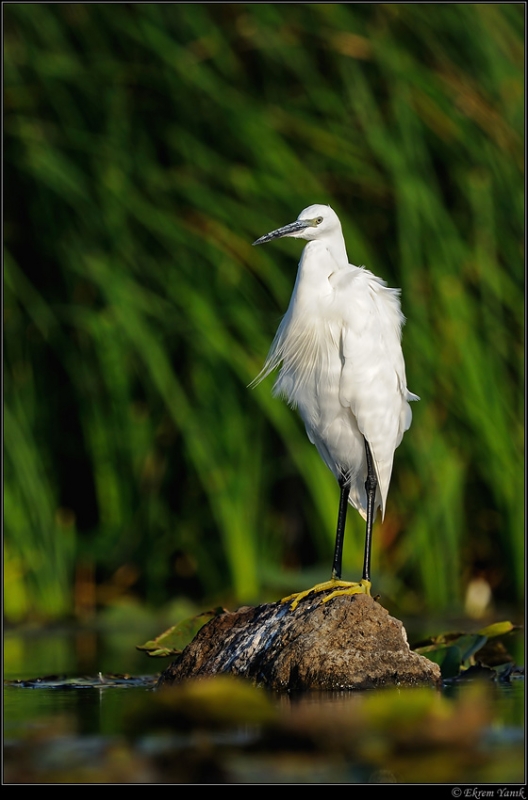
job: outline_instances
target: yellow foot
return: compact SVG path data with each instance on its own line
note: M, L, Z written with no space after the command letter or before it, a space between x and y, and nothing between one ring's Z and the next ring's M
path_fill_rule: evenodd
M290 608L291 611L295 610L300 601L312 593L318 593L331 590L330 592L321 602L327 602L336 596L363 593L370 596L371 582L363 579L359 582L348 582L335 579L321 583L307 590L297 593L291 595L281 600L286 603L292 601Z

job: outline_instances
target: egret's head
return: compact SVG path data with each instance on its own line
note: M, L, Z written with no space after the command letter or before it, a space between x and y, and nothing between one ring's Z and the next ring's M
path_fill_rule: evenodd
M338 217L330 206L316 204L308 207L301 211L296 221L262 236L253 243L255 245L262 244L277 238L288 237L299 238L307 240L319 239L341 231L341 225Z

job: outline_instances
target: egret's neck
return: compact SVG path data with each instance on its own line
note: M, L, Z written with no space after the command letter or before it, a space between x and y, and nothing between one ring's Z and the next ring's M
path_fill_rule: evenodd
M341 234L339 237L335 237L326 242L325 242L327 249L336 263L338 269L342 269L348 267L348 259L344 239Z
M311 307L314 303L318 304L321 298L331 295L333 291L329 277L349 265L343 238L332 237L321 240L309 241L302 253L291 303L292 311L295 307L297 313L302 308L306 312L307 307Z
M311 241L305 246L301 261L304 273L314 273L323 279L327 279L330 275L337 271L348 267L349 263L344 240L342 236L334 236L334 237Z

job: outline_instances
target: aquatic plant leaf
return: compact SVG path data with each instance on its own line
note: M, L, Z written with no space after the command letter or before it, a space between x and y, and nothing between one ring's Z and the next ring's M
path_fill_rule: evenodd
M512 631L518 627L514 625L509 621L503 621L501 622L494 623L478 631L479 634L485 636L489 639L501 636Z
M156 638L136 647L139 650L145 651L149 657L168 657L180 654L184 648L196 635L201 628L214 617L226 612L224 608L218 607L202 613L198 615L187 619L163 632Z
M443 678L456 677L461 669L466 669L474 663L474 656L479 653L478 661L483 665L492 667L510 662L513 660L504 645L499 639L517 628L510 621L502 621L486 626L476 633L446 632L430 638L413 649L418 653L425 656L440 666Z
M470 633L467 631L451 631L437 634L415 644L412 649L419 653L428 651L426 649L439 645L444 646L448 644L453 643L464 636L471 635L475 635L474 632ZM494 623L479 630L476 634L491 638L501 636L518 628L518 626L514 626L510 621L502 621Z
M421 648L420 651L427 650L427 652L420 652L440 667L442 678L445 679L455 677L459 674L462 664L461 650L455 645L450 646L435 646L431 648Z
M487 641L487 637L477 634L467 634L456 640L455 645L460 651L462 664L467 665L474 654L480 650Z
M456 677L464 666L469 666L471 657L487 642L487 637L477 634L467 634L459 636L447 645L444 642L415 649L417 652L425 656L439 665L444 679L449 678Z

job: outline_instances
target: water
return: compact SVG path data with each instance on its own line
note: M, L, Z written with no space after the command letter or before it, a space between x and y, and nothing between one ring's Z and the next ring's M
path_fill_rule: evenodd
M148 659L133 648L147 637L75 630L27 635L5 634L5 679L11 681L54 675L71 677L41 682L38 689L6 684L4 711L4 783L250 783L349 783L514 784L524 782L524 679L517 677L509 683L470 682L447 686L442 690L392 690L357 693L313 693L299 697L269 696L265 691L233 681L164 693L154 691L155 674L168 662ZM126 672L136 677L132 679L111 677Z

